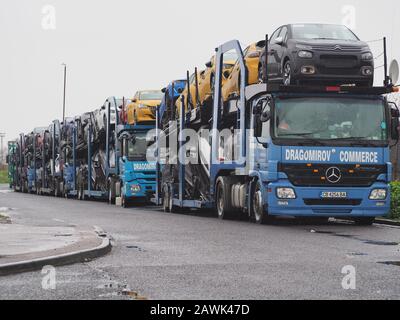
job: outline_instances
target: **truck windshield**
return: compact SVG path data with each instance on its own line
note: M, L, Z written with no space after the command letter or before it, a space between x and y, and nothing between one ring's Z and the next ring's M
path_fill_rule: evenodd
M388 137L384 103L380 100L372 99L343 98L339 97L329 98L319 97L307 98L276 99L274 118L274 137L279 139L298 140L305 140L340 141L371 142L387 142Z
M127 140L127 147L126 154L129 160L132 161L144 161L146 160L146 156L147 150L149 144L146 140L147 134L145 133L135 133L135 138L131 140Z

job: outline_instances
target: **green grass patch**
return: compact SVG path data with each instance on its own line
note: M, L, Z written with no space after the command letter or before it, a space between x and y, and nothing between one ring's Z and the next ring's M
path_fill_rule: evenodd
M0 170L0 184L5 184L9 182L8 177L8 171L6 170Z
M389 218L393 219L398 220L400 219L400 181L396 181L391 183L391 190L392 194L391 205L391 212L389 216Z

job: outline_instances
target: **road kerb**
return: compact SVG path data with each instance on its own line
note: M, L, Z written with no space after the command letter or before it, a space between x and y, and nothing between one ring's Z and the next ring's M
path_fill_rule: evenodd
M70 265L70 264L86 262L105 255L111 251L112 247L110 239L107 237L102 237L102 244L95 248L78 251L36 259L29 260L6 264L0 265L0 276L40 270L45 266L50 265L55 267L58 266Z

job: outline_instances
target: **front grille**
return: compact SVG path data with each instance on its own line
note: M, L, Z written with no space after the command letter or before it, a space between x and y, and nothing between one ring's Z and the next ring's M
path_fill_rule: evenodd
M357 56L347 55L321 55L320 60L321 58L321 65L327 68L353 68L357 66L358 64L358 60Z
M304 199L304 201L305 205L314 206L357 206L361 205L362 200L360 199Z
M289 181L295 186L299 186L312 187L312 186L335 187L348 186L369 187L378 180L379 175L387 173L387 165L363 165L359 166L353 165L339 165L325 164L313 165L310 167L306 164L279 164L279 171L285 173L288 177ZM329 182L326 176L327 170L333 167L339 169L341 173L341 179L336 183Z
M313 50L318 51L324 51L343 52L353 52L357 53L362 52L362 47L357 46L343 45L338 46L336 45L313 45L312 48Z
M320 74L333 75L359 75L360 71L360 68L332 68L320 67L319 70Z

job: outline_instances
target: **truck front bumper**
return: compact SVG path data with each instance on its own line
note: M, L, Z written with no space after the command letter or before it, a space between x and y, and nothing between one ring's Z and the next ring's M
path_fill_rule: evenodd
M126 182L124 185L124 194L126 199L132 199L130 200L139 199L143 199L148 200L155 194L156 188L155 184L148 183L144 184L141 184L135 181L131 182Z
M265 190L267 202L265 207L269 215L276 216L315 217L376 217L385 216L390 210L390 190L387 184L381 183L376 183L372 186L368 188L352 187L353 188L345 187L326 188L318 187L295 187L289 182L278 182L269 184ZM292 188L296 194L296 199L278 199L277 192L277 188ZM371 192L376 189L383 189L387 190L387 196L385 200L369 200ZM332 192L347 193L346 198L338 199L327 199L322 197L322 192Z

